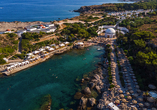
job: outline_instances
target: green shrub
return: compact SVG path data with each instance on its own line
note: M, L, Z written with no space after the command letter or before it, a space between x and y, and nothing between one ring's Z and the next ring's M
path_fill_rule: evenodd
M155 30L155 33L157 33L157 30Z
M109 88L113 88L116 87L112 84L110 84Z
M17 34L13 33L8 33L8 37L10 38L17 37Z
M6 62L7 61L3 60L3 58L0 58L0 64L5 64Z
M14 44L18 44L18 40L14 40L13 43Z
M0 53L2 53L3 48L0 48Z
M129 50L124 50L124 54L125 52L127 55L128 51Z

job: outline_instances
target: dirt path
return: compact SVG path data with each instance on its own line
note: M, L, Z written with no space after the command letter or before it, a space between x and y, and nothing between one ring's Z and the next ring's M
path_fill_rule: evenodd
M31 44L34 44L39 43L44 41L54 39L56 39L60 36L57 36L54 34L50 35L49 35L42 38L38 41L31 42Z

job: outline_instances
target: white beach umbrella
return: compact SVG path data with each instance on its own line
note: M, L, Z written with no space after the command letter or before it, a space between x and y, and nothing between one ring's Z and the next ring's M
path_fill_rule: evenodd
M52 44L50 45L51 47L54 46L55 48L56 44Z

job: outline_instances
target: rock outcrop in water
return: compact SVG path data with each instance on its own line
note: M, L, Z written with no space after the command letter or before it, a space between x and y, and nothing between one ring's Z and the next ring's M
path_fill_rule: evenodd
M74 94L74 99L80 99L82 97L82 93L80 92L76 92L75 96Z
M87 87L84 89L84 93L87 94L91 94L91 91L89 87Z
M86 108L87 100L89 99L82 97L80 100L79 106L80 105L78 108L80 110L84 110Z

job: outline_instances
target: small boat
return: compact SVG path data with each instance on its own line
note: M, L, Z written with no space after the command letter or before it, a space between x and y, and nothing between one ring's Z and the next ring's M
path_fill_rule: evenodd
M99 48L97 48L97 50L102 50Z

